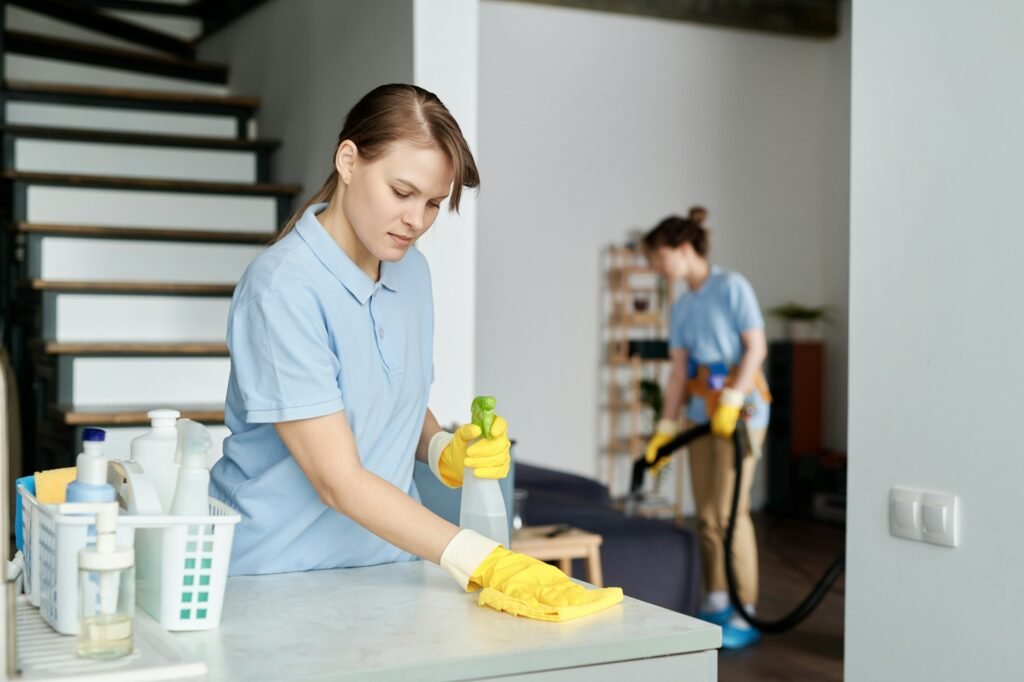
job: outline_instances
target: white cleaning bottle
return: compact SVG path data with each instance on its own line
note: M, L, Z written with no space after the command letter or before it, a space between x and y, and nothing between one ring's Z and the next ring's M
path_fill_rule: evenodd
M107 472L108 463L103 452L103 446L105 439L105 430L91 427L83 430L83 452L76 457L76 479L67 485L65 501L70 503L111 502L116 500L116 491L107 481L108 477Z
M176 460L179 466L176 485L170 510L171 515L198 516L209 516L209 486L210 480L209 463L212 440L207 429L198 423L187 419L177 421L176 428L179 435L176 456Z
M479 479L471 469L466 468L461 492L460 527L473 530L509 548L509 528L505 504L498 479ZM481 427L483 437L490 437L490 429L496 400L492 397L477 397L472 404L473 423Z
M177 475L177 466L175 462L178 434L174 424L180 416L180 411L168 409L158 409L146 413L151 421L151 429L144 434L132 440L130 444L131 459L138 464L156 490L162 513L169 513Z

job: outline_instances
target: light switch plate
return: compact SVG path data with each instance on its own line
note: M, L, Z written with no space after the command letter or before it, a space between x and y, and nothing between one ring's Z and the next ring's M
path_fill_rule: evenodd
M893 487L890 492L889 505L889 513L890 533L894 536L912 540L923 540L921 504L923 495L921 491L902 487Z
M921 503L922 513L922 534L925 541L935 544L951 547L957 547L959 543L959 501L957 496L945 493L925 492L922 497Z

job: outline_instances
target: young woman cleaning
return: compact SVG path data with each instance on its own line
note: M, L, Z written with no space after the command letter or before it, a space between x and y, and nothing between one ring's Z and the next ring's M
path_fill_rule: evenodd
M211 477L211 493L242 512L232 548L232 574L255 574L370 565L423 558L441 565L466 590L481 589L480 604L518 615L547 620L563 620L592 613L622 601L621 589L585 590L553 567L509 550L470 530L461 530L421 506L412 478L414 458L427 462L436 476L449 487L460 486L467 469L485 478L503 478L510 464L506 421L496 416L488 439L472 423L451 434L442 430L426 405L433 376L433 307L428 263L413 245L430 228L446 200L450 210L457 211L463 188L480 184L474 159L453 117L435 95L412 85L386 85L369 92L349 111L334 151L332 172L316 195L285 225L277 241L252 262L236 288L229 313L228 343L232 364L224 416L231 433Z
M723 648L741 648L757 642L761 635L730 609L725 571L724 544L735 477L732 435L745 409L752 450L744 460L734 537L732 561L741 599L749 613L753 613L758 591L757 543L749 514L751 485L768 421L770 396L761 369L767 350L763 318L752 286L742 275L719 268L708 261L708 233L699 223L679 217L668 217L644 237L644 245L653 267L669 281L686 283L688 290L672 306L670 325L671 368L664 401L663 415L646 450L647 461L654 462L658 449L676 436L681 409L685 405L685 420L689 425L711 422L712 434L689 444L690 472L699 525L705 595L700 617L723 626Z

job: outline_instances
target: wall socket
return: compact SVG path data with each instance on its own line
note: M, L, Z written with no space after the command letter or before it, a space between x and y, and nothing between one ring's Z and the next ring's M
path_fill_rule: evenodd
M958 496L946 493L927 491L895 485L890 491L889 502L889 518L890 532L893 536L956 548L959 543L960 526L959 501Z

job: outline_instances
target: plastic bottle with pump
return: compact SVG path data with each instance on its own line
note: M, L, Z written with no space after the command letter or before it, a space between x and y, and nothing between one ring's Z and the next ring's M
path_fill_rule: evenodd
M79 626L77 652L79 656L94 659L114 659L130 654L133 649L134 612L135 608L134 550L130 547L120 547L116 545L118 506L116 502L98 503L63 504L59 509L62 514L96 514L96 543L78 552L79 579L78 584L78 604Z
M83 430L83 452L78 455L76 461L76 479L67 485L65 501L70 503L111 502L116 500L116 491L107 481L107 471L108 463L103 452L103 446L105 439L105 430L91 427Z
M175 462L178 438L178 433L174 425L180 416L180 411L169 409L158 409L146 413L151 421L151 430L132 440L130 446L131 459L139 465L156 490L162 513L169 513L173 497L178 468Z
M209 516L209 486L210 482L209 463L212 440L207 429L198 423L187 419L177 421L176 426L178 437L175 459L179 467L170 513L174 515L195 516Z
M460 528L473 530L499 543L505 547L509 548L509 529L505 503L498 480L478 478L468 467L465 472L461 494L460 519ZM472 415L472 422L480 427L483 437L490 438L490 428L494 417L493 412L496 405L495 397L482 396L474 399L471 409Z

